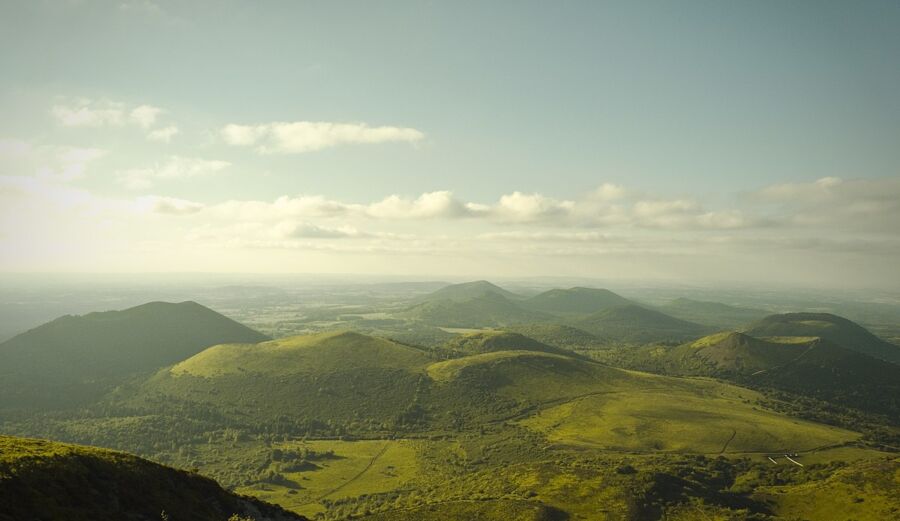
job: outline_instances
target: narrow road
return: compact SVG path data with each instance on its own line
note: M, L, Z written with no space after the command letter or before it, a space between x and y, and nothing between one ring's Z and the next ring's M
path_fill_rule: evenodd
M389 440L380 450L368 463L362 470L347 481L336 487L328 491L324 494L318 497L315 501L320 501L344 488L358 479L366 473L386 451L390 444Z

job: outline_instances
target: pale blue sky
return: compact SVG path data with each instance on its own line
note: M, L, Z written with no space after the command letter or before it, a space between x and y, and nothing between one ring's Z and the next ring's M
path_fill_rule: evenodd
M282 196L313 195L347 204L371 204L394 194L411 201L425 193L449 190L460 204L489 205L514 192L575 202L608 183L628 191L629 209L644 201L691 201L696 211L676 204L677 213L739 212L743 223L732 225L635 225L633 217L615 222L536 222L530 218L486 226L477 218L436 222L428 231L400 222L369 224L349 218L322 223L301 212L302 225L421 236L524 232L543 226L559 232L590 229L617 239L651 239L651 228L677 229L689 243L696 228L728 228L728 240L794 241L819 237L827 225L798 199L758 196L776 185L791 184L801 194L807 184L831 191L815 204L832 207L837 197L868 224L848 226L847 237L882 241L899 214L871 202L896 187L900 161L900 2L749 1L569 2L285 2L45 1L0 3L0 137L53 155L52 147L96 148L105 152L65 186L119 202L144 196L172 198L209 207L231 200L271 202ZM340 145L299 153L256 153L252 146L228 146L221 133L226 125L262 126L279 122L361 123L416 130L422 137ZM53 107L103 107L113 103L125 114L142 104L163 109L152 124L64 125ZM212 174L157 174L172 156L228 163ZM121 181L139 170L155 169L156 180L138 189ZM21 176L39 160L7 161L5 176ZM211 222L193 214L192 221L166 224L186 234ZM167 143L145 139L145 133L171 126L179 130ZM814 184L825 177L845 180L840 194L829 184ZM157 222L145 235L157 241L164 228ZM25 259L5 264L7 269L24 268ZM90 256L105 255L100 244Z

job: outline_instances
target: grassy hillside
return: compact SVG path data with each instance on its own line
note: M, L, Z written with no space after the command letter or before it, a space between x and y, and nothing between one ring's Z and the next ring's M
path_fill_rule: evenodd
M713 376L752 386L778 389L857 409L886 415L896 424L900 424L900 366L859 353L818 338L792 337L771 337L767 340L755 338L740 332L723 332L672 348L658 347L641 349L627 354L629 366L668 374Z
M586 360L509 332L491 331L459 338L459 350L477 353L446 360L430 351L356 333L340 332L298 336L258 344L220 344L159 372L139 385L122 387L84 415L38 415L0 424L3 431L42 431L57 437L138 450L159 460L205 473L236 490L324 520L486 519L503 520L602 519L620 521L659 519L770 519L783 500L767 488L822 484L837 468L865 467L885 455L866 446L857 432L791 417L773 410L773 400L761 393L707 378L682 378L629 371ZM859 479L842 497L866 496L875 482ZM730 337L723 334L692 343L695 349L710 348ZM882 509L897 506L897 501L872 493ZM804 467L788 463L782 455L796 452ZM745 369L732 358L722 357L721 362ZM746 344L741 336L733 336L733 345Z
M545 344L567 349L588 349L606 346L607 340L574 327L561 324L521 324L523 325L507 326L504 330L518 333L537 340Z
M598 336L617 342L632 344L642 344L654 342L673 341L683 341L701 336L709 331L708 327L678 319L659 312L634 305L610 308L569 322L572 326Z
M631 451L691 452L708 454L727 453L770 453L797 452L856 440L859 435L849 431L795 419L788 419L779 414L751 406L746 401L758 399L752 391L725 385L701 382L680 389L660 380L661 389L639 390L613 394L596 394L584 397L547 409L532 417L522 421L522 425L545 434L550 441L608 450Z
M519 295L506 290L487 281L483 280L469 282L449 285L424 296L416 298L416 302L428 302L449 300L459 302L465 301L490 295L500 296L512 300L518 300L524 298Z
M0 372L0 408L47 407L60 407L79 404L94 398L133 374L150 372L192 356L209 346L225 342L260 342L268 337L194 302L170 303L154 302L121 311L98 312L80 316L65 316L15 337L0 345L0 358L3 362Z
M778 343L755 338L739 332L722 332L705 337L674 349L669 353L673 361L686 370L691 370L712 375L718 375L731 373L750 375L780 367L794 360L809 349L808 342Z
M170 520L227 521L232 515L249 516L258 521L278 521L301 520L305 518L252 498L236 496L220 488L216 482L198 475L162 466L125 453L34 439L0 436L0 520L8 521L64 519L70 521L160 520L164 511Z
M861 326L847 319L828 313L788 313L769 316L746 327L743 332L755 337L819 337L832 342L842 347L895 363L900 363L900 347L881 340Z
M170 399L186 401L194 406L222 411L233 421L265 421L284 416L291 425L337 433L330 426L364 422L363 430L385 430L398 427L404 421L404 411L413 406L425 376L425 367L432 359L425 351L390 341L350 332L336 332L293 337L255 344L230 344L214 346L156 375L139 387L136 404L164 411ZM126 402L132 403L133 395L123 391Z
M605 289L577 287L566 289L552 289L528 299L523 304L530 309L543 312L562 315L581 314L589 314L613 307L631 305L633 302L617 294Z
M502 295L497 293L489 292L477 296L458 299L450 298L439 300L431 300L413 306L403 313L404 317L431 325L444 327L469 328L491 327L551 320L552 316L539 312L525 309Z
M716 302L701 301L685 298L678 298L666 304L657 307L658 310L671 316L684 320L723 329L734 329L765 317L768 313L762 310L728 305Z
M546 344L518 333L497 330L483 331L461 335L447 342L443 347L444 351L465 355L514 350L534 351L560 354L570 356L576 356L573 352Z
M211 347L171 368L168 372L174 376L217 377L235 375L268 377L290 375L315 375L359 369L372 368L391 370L415 370L430 360L422 350L383 339L345 331L291 337L254 344L224 344Z

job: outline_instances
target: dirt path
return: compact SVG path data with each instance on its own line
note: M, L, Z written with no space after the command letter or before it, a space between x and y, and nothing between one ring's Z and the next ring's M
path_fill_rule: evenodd
M750 376L755 376L766 373L770 371L777 370L788 366L794 363L800 359L817 346L814 342L813 344L809 346L802 352L798 356L779 366L774 367L754 372Z
M350 484L354 482L365 474L387 450L391 442L387 441L377 454L375 454L365 467L359 472L347 481L336 487L328 491L324 494L315 499L319 501L339 491Z
M730 437L725 443L721 450L720 449L719 454L724 454L728 446L733 440L736 436L736 430L733 429L732 435Z

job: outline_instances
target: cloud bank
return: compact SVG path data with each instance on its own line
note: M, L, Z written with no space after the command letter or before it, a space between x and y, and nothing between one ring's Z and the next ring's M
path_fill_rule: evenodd
M414 143L425 138L421 131L411 128L388 126L372 127L365 123L343 123L299 121L297 122L277 122L254 125L229 124L220 129L220 134L225 143L234 146L253 146L257 152L264 154L291 154L311 152L346 144L370 144L396 142Z

